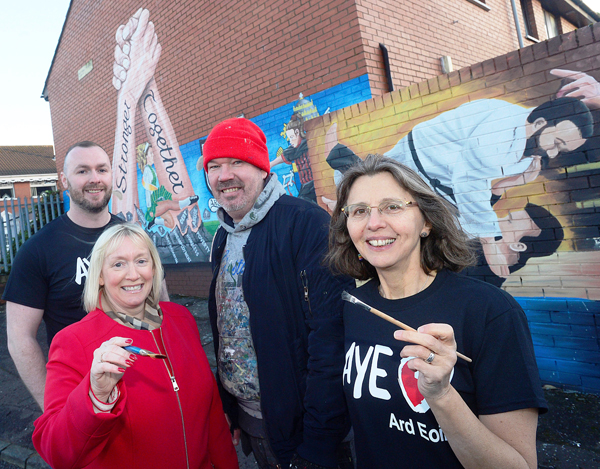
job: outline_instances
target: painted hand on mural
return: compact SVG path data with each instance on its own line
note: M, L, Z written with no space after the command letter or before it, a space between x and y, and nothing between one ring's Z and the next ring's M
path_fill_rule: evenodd
M113 65L113 77L112 81L114 86L116 90L120 90L122 86L123 81L125 81L130 64L129 56L124 52L121 46L117 45L114 53L115 61Z
M519 174L514 176L502 178L497 182L492 185L491 192L497 196L502 196L505 191L510 188L529 183L537 178L542 168L542 157L537 155L532 155L530 164L523 174Z
M337 144L338 146L337 127L337 123L333 123L327 131L325 137L325 155L332 155L332 153ZM321 195L321 200L326 206L330 212L334 211L337 202L335 199L331 199ZM342 174L337 168L331 168L334 169L334 182L337 187Z
M115 62L113 66L113 85L124 96L128 97L130 102L137 102L140 98L154 74L159 60L162 49L154 29L154 24L149 21L149 12L145 9L139 9L126 25L119 26L116 35L117 44L115 48Z
M337 200L326 198L328 197L322 196L321 197L322 202L326 205L330 212L332 212L334 211L337 204Z
M554 69L549 72L555 76L574 81L572 81L562 86L557 93L557 98L564 97L569 97L578 98L590 108L600 109L600 83L595 79L586 73L560 69Z
M129 55L131 48L129 40L136 29L143 9L141 7L130 19L126 25L120 25L116 32L115 38L117 43L114 54L115 62L113 65L113 85L117 90L121 90L122 82L125 81L130 64Z
M141 7L130 19L126 25L120 25L117 29L115 37L117 43L115 47L114 57L115 61L113 65L113 85L116 90L120 90L127 76L127 71L130 66L130 62L129 55L131 48L129 41L132 31L136 29L142 11ZM128 27L126 33L125 30L126 26Z
M179 147L174 130L162 101L154 76L162 50L147 9L139 9L126 23L117 28L113 70L113 84L118 91L118 116L115 143L115 155L114 170L116 187L114 192L117 196L113 201L113 211L133 220L137 218L149 228L155 225L171 229L178 226L178 213L197 202ZM146 191L146 212L142 218L136 209L140 207L137 185L137 173L136 162L143 174L142 183ZM141 116L147 140L136 147L135 123L138 112ZM144 158L133 151L141 148ZM197 230L201 224L201 220L193 229ZM182 233L188 228L181 225Z
M333 149L338 143L337 130L337 123L333 123L327 131L325 138L325 152L328 156Z

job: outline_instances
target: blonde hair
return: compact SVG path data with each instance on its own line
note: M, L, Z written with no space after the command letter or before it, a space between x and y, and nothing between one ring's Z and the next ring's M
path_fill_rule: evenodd
M145 247L149 250L154 269L152 286L148 298L152 306L156 307L158 305L163 277L163 269L158 252L153 242L145 231L139 225L131 223L124 223L111 226L104 231L98 239L95 244L91 254L88 274L83 293L83 300L85 311L90 312L99 307L100 279L102 267L107 256L113 253L125 238L130 239L139 246Z

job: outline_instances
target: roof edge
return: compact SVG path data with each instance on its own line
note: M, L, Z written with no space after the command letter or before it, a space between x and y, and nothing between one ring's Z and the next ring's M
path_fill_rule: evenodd
M33 182L54 181L58 181L58 172L49 173L43 173L21 174L4 175L0 175L0 184L3 184L19 182Z
M73 2L73 0L70 0L69 5L68 11L67 11L61 32L53 57L50 67L47 74L42 93L43 94L39 97L48 102L48 98L47 87L49 78L55 61L57 52L61 42L65 29L66 24L70 13Z
M594 21L592 22L596 22L600 21L600 15L596 12L583 1L581 0L569 0L571 1L567 1L567 3L572 3L576 5L578 7L589 17Z

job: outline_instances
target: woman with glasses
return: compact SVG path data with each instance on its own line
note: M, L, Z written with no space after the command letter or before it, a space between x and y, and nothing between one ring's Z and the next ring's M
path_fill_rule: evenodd
M538 413L546 410L526 317L517 302L508 294L490 285L458 273L475 259L468 237L460 227L455 208L434 192L414 171L391 159L370 154L346 172L337 189L337 204L331 220L329 263L334 270L367 282L350 293L359 300L417 330L402 330L372 314L358 304L347 302L344 312L346 354L343 381L355 434L358 468L482 468L486 467L517 468L537 467L536 432ZM457 360L457 350L473 361Z

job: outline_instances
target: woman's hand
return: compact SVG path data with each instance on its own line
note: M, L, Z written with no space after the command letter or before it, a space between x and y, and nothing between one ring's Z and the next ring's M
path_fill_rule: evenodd
M114 337L109 340L101 344L99 348L94 351L93 356L93 360L90 372L90 380L91 390L98 399L103 402L107 402L109 396L115 386L122 377L127 368L133 365L137 359L137 356L126 351L121 347L133 344L132 339L119 337Z
M394 333L394 338L401 341L410 342L417 345L407 345L401 350L400 357L417 357L406 364L412 371L419 371L418 386L421 393L428 401L438 399L447 394L450 389L450 380L452 371L457 360L456 345L453 328L447 324L438 324L432 323L420 327L417 332L399 330ZM429 358L433 351L433 358L429 363L425 361Z

